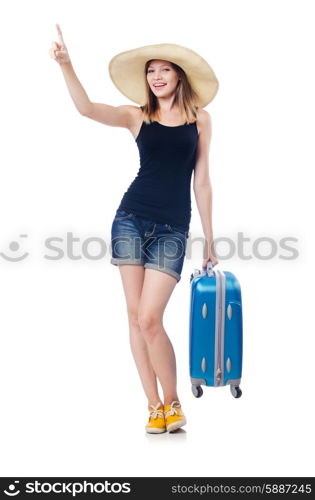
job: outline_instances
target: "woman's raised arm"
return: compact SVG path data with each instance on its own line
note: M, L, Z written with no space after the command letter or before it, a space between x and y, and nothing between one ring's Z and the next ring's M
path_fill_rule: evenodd
M56 25L58 36L58 42L53 42L49 51L50 56L60 65L65 81L71 97L76 107L80 114L110 126L124 127L129 128L133 119L135 106L127 105L117 106L117 107L105 104L91 102L85 90L79 80L73 68L67 48L65 44L61 30L58 24Z
M140 113L139 112L138 106L126 105L117 106L117 107L105 104L99 103L90 102L86 110L83 114L89 118L111 126L124 127L130 129L135 122L136 113Z

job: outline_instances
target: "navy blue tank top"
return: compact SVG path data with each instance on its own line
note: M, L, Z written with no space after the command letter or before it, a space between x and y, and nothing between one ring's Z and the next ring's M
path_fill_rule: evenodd
M139 134L135 140L139 150L140 160L140 167L137 175L121 199L119 209L131 212L143 218L159 223L168 223L180 226L188 232L191 218L191 182L192 172L195 166L198 137L198 131L196 122L177 126L167 126L155 121L148 124L143 121Z

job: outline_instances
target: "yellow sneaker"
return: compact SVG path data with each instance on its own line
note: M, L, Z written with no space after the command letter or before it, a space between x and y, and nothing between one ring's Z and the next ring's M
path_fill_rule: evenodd
M145 428L146 432L151 433L162 433L166 431L165 421L164 414L164 409L161 403L157 403L156 407L155 405L150 405L150 413L148 423L147 423Z
M168 432L173 432L187 423L185 416L182 411L180 403L178 401L174 401L169 405L165 405L164 410L164 414L165 418L166 428Z

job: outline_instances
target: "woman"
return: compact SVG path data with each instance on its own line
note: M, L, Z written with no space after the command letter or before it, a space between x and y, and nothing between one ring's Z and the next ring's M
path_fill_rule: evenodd
M119 266L127 306L131 348L144 390L148 400L149 418L144 429L150 433L172 432L186 424L176 387L176 361L174 351L162 321L165 308L177 282L181 279L181 273L185 255L191 215L190 182L194 171L194 191L206 241L202 270L210 259L213 265L218 263L213 248L212 215L212 192L208 169L208 160L211 131L210 115L202 108L212 100L218 90L218 82L213 71L206 61L190 49L172 44L164 44L142 47L119 54L110 61L109 70L113 82L124 95L141 106L126 105L115 107L109 105L91 102L74 72L59 25L56 25L60 43L53 42L49 53L60 65L71 96L78 111L83 115L107 125L127 128L131 133L139 149L141 165L138 174L125 193L114 217L111 230L112 255L111 263ZM163 390L163 401L158 392L157 378Z

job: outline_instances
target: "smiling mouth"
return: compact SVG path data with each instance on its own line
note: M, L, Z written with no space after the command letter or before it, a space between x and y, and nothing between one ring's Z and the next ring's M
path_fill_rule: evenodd
M161 88L166 86L168 84L156 84L158 85L153 85L153 87L157 89L157 88Z

